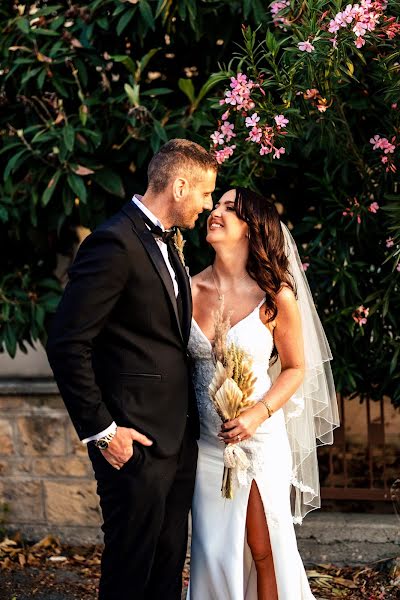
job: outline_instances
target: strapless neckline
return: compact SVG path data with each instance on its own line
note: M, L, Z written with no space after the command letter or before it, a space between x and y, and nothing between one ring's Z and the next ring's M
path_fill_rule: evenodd
M263 299L250 313L241 319L231 327L229 328L228 335L235 330L238 326L242 324L255 314L255 312L260 309L263 304L264 304L265 300ZM193 316L192 317L192 321L195 326L200 334L203 338L208 344L211 350L212 348L212 343L201 328ZM267 330L270 335L273 339L272 333L269 328L265 326L266 332ZM258 320L263 326L264 324L261 320L258 314Z

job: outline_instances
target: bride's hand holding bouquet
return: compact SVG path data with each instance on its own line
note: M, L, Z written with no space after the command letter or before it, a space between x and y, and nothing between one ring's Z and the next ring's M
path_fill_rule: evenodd
M227 444L237 443L240 441L244 441L252 437L258 428L265 420L268 416L265 407L261 406L261 402L258 402L249 408L243 409L239 416L222 424L219 438Z

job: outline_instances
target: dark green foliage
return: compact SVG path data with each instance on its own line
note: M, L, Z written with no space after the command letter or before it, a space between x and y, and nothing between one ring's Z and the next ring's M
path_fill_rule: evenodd
M250 28L245 29L243 47L229 66L231 76L241 71L262 87L252 92L256 113L262 118L258 124L274 124L273 116L282 114L289 119L286 136L278 141L286 146L286 153L278 161L259 154L260 145L245 140L249 130L245 128L242 115L230 110L229 120L234 123L237 136L230 143L236 143L234 155L224 163L226 181L248 185L276 198L283 208L283 218L291 223L304 261L308 265L307 274L333 351L335 377L338 390L345 394L379 398L386 393L400 406L400 197L399 180L400 158L400 5L390 0L384 14L393 21L382 19L376 31L367 34L367 44L358 50L351 29L338 31L338 48L333 47L326 23L348 3L313 0L299 4L293 2L284 14L293 23L283 29L268 28L255 32ZM370 140L376 135L386 138L396 147L392 153L374 150ZM313 52L300 52L298 43L310 39L314 46ZM387 26L393 22L398 24L397 34L391 39L387 34ZM369 309L366 322L359 322L358 307ZM308 90L319 89L319 99L306 98ZM327 109L318 110L323 97ZM219 109L219 115L230 106L225 105ZM383 156L389 163L380 162Z
M54 310L61 290L53 276L57 254L70 252L69 227L78 223L93 229L134 193L145 190L147 162L164 141L173 137L188 137L207 146L221 112L217 99L230 81L226 77L243 70L256 80L261 74L265 96L259 95L257 109L265 117L283 113L290 121L284 158L272 162L258 153L258 147L238 139L235 155L223 166L219 180L220 191L239 183L273 195L283 208L283 219L292 223L305 261L310 264L307 273L333 350L336 382L341 393L381 397L384 393L400 404L400 305L398 259L400 248L400 196L397 173L387 173L368 140L375 134L400 140L399 35L393 40L377 38L359 51L345 35L335 55L319 29L319 19L325 10L338 12L346 2L315 0L291 4L288 14L295 21L290 31L275 29L266 2L226 0L141 0L137 3L117 0L98 0L86 3L3 3L0 8L1 48L0 132L2 136L0 194L0 341L11 355L38 337L44 340L46 316ZM200 228L190 234L186 252L192 271L201 268L211 257ZM330 105L324 114L296 91L316 87ZM361 304L370 309L366 325L360 326L351 316ZM317 37L314 54L298 53L297 42ZM342 215L356 197L359 204L352 217ZM391 1L386 12L398 17L398 2ZM367 209L374 200L381 205L377 214ZM387 238L394 238L394 246L386 248ZM242 34L242 22L250 25ZM399 109L390 109L398 101Z
M212 126L208 111L199 110L200 103L223 76L209 75L218 70L218 60L232 50L232 35L240 41L241 3L225 1L199 3L191 0L150 2L122 2L118 0L97 0L86 4L63 2L2 3L0 10L1 85L0 116L2 176L0 180L0 250L2 258L0 270L0 341L13 357L17 343L23 350L26 342L45 337L44 316L55 309L56 302L49 300L45 286L56 265L56 253L67 254L71 251L70 226L78 223L93 228L120 207L135 191L142 192L146 184L146 166L153 153L169 138L196 136L199 128ZM248 10L250 19L261 5L256 3L254 9Z

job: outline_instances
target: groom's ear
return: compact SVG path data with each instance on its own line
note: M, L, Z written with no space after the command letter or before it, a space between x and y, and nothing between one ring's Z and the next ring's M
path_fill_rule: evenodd
M187 179L183 177L179 177L174 180L172 185L173 189L173 194L175 202L179 202L184 199L187 195L189 191L189 183Z

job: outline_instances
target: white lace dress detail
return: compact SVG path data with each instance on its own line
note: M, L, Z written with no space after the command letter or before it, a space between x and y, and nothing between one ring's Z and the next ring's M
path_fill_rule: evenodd
M255 567L246 538L246 515L251 483L256 482L262 498L269 529L279 596L280 600L313 600L301 559L298 553L290 506L291 454L285 426L283 411L279 410L262 424L251 439L239 444L252 459L252 464L240 481L235 481L234 500L223 499L220 491L224 466L223 461L224 444L216 437L222 425L207 391L214 373L211 343L193 319L188 349L194 361L193 379L198 405L200 420L199 456L192 514L193 531L192 535L191 576L188 599L193 600L257 600L257 588ZM268 373L269 362L273 347L272 335L259 318L260 303L248 316L237 323L228 333L228 342L234 342L248 352L253 358L253 372L257 379L252 399L256 401L263 397L271 385Z

